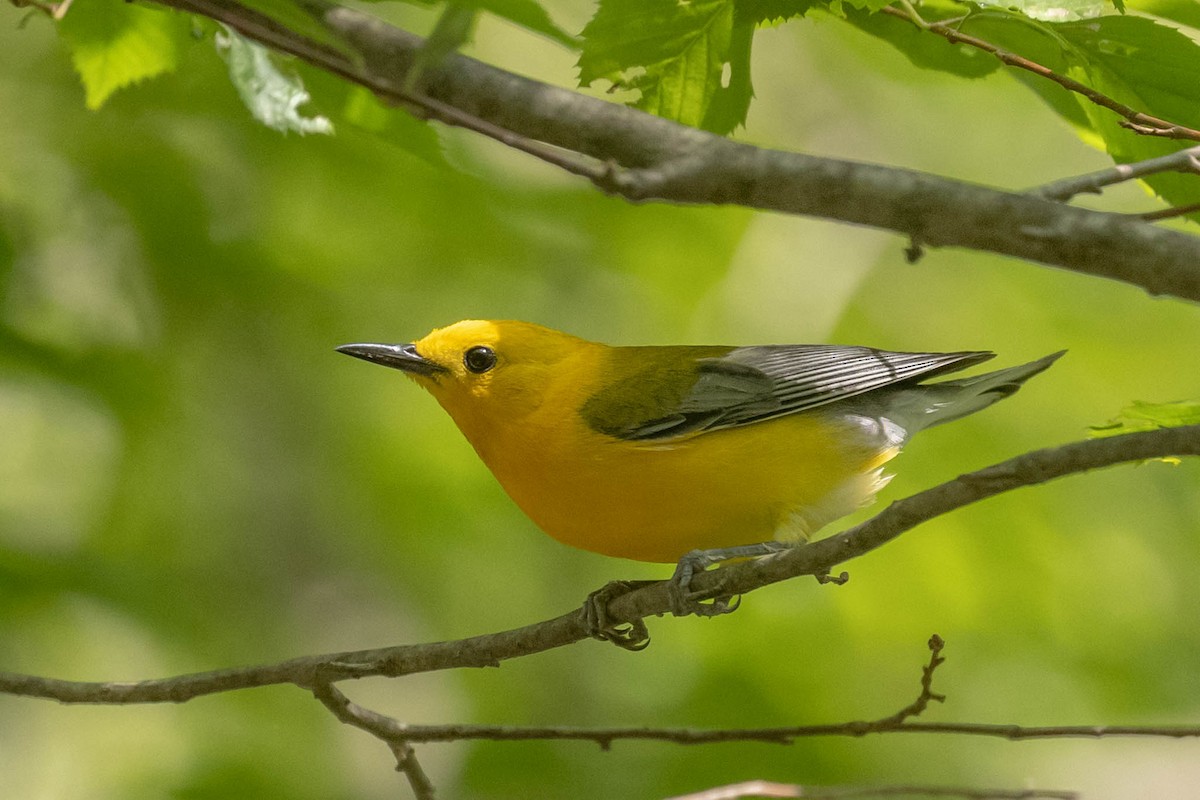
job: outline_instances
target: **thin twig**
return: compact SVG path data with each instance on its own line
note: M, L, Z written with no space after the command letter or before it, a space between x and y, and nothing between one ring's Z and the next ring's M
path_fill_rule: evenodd
M394 719L357 705L350 701L336 686L328 682L317 682L312 689L313 694L342 722L365 731L382 740L389 746L396 760L396 769L405 775L416 800L435 800L435 786L421 766L405 732L405 726Z
M999 47L982 39L966 34L942 22L930 22L921 18L911 4L905 2L903 8L888 6L881 9L883 13L911 22L919 28L938 34L952 43L963 44L979 49L992 55L1006 65L1025 70L1056 83L1066 89L1083 96L1094 104L1109 109L1123 118L1124 126L1138 133L1176 139L1200 141L1200 130L1193 129L1147 114L1122 103L1078 81L1057 73L1043 65Z
M1066 201L1079 194L1086 193L1100 194L1104 187L1165 172L1183 172L1200 174L1200 145L1163 156L1126 164L1120 164L1101 170L1052 182L1029 190L1029 193L1051 200Z
M1194 203L1185 205L1173 207L1132 215L1147 221L1158 221L1180 217L1200 211L1200 203Z
M940 655L946 643L939 635L933 634L928 642L928 646L931 654L929 663L923 668L921 683L921 692L913 702L893 715L879 720L878 724L883 729L900 725L910 718L918 716L924 712L931 701L942 703L946 699L944 695L932 692L932 683L935 671L946 660Z

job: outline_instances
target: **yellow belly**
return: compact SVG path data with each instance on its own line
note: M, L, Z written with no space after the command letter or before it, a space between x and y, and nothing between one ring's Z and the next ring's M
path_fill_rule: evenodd
M673 562L692 549L718 548L770 540L804 538L826 522L850 512L868 501L881 484L877 467L896 453L894 447L884 451L861 442L852 430L823 416L799 415L713 432L669 444L639 443L616 440L586 431L562 431L535 443L516 435L507 446L482 456L511 497L547 533L566 544L607 555L654 562Z

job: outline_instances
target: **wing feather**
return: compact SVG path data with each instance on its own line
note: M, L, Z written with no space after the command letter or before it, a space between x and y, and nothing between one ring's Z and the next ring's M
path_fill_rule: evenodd
M865 347L816 345L742 346L722 355L698 359L696 380L671 413L623 426L620 431L608 431L624 439L661 441L701 432L744 425L825 406L877 390L956 371L994 357L991 352L917 353L883 351Z

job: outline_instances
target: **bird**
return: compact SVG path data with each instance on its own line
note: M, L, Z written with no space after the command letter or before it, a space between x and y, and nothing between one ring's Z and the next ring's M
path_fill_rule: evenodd
M995 357L989 350L936 353L893 352L860 346L812 344L741 346L611 346L524 321L462 320L409 343L352 343L335 348L341 353L400 370L433 395L513 501L545 532L562 543L600 554L648 562L678 562L696 551L711 556L704 564L717 563L724 554L753 555L804 542L823 526L868 504L890 479L883 468L916 432L978 411L1015 392L1025 381L1049 367L1062 353L972 377L928 383L929 379L970 367Z

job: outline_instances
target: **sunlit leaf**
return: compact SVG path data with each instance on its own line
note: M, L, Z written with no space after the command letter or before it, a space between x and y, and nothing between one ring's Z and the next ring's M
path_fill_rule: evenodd
M802 16L813 8L824 5L817 0L736 0L736 13L739 20L749 20L757 24L772 24L798 16Z
M1193 0L1134 0L1128 4L1135 10L1158 16L1196 29L1200 29L1200 4Z
M1137 401L1123 409L1119 414L1107 423L1090 427L1091 438L1099 438L1129 433L1200 424L1200 400L1185 400L1165 403L1153 403Z
M739 53L735 64L731 59L734 35L734 3L730 0L696 0L685 4L672 0L602 0L596 14L583 31L583 51L579 60L580 83L587 86L600 79L610 80L618 88L639 90L638 108L693 126L712 124L718 129L728 130L740 122L750 98L748 26L739 28ZM720 107L710 118L710 106L721 89L726 89ZM730 81L723 87L722 78L728 64Z
M542 6L533 0L469 0L470 4L474 5L480 9L505 19L533 32L538 33L573 49L578 49L579 41L553 22L549 15Z
M180 41L185 41L187 26L184 17L174 12L140 6L118 0L90 0L73 4L60 23L59 31L71 50L73 63L85 87L87 108L97 110L117 89L175 69Z
M1146 18L1109 16L1089 21L1054 26L1057 33L1072 46L1072 64L1068 73L1109 97L1146 114L1194 129L1200 129L1200 83L1195 79L1200 72L1200 46L1175 29ZM1082 107L1115 161L1125 163L1164 155L1180 149L1185 144L1159 137L1140 135L1120 125L1120 117L1115 113L1079 97ZM1171 204L1180 205L1196 202L1200 195L1194 178L1176 173L1163 173L1144 180L1157 194Z
M298 77L283 74L271 61L270 51L228 29L217 39L217 45L227 63L231 79L243 101L254 117L268 127L283 132L293 131L303 134L333 134L333 124L324 116L305 117L297 110L311 99Z

